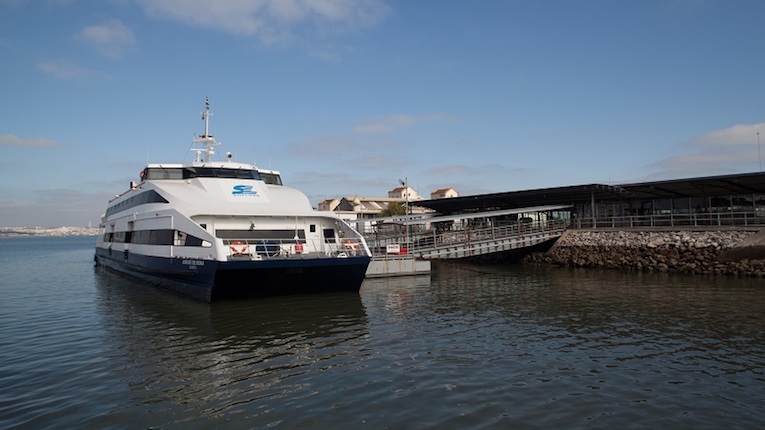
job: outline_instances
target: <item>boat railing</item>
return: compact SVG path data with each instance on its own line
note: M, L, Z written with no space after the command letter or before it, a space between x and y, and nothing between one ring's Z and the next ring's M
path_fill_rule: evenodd
M299 240L289 239L263 239L223 239L223 243L228 251L228 258L232 260L256 260L279 259L307 259L330 258L345 258L363 255L368 255L363 241L357 239L347 238L338 240L332 239Z

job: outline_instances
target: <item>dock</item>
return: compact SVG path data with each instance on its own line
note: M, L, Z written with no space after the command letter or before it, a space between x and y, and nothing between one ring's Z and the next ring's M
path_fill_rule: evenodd
M416 259L412 256L374 256L368 267L366 274L366 278L373 278L397 276L423 275L431 273L431 262L427 260Z
M566 231L566 222L549 215L569 206L542 206L499 211L490 211L444 216L391 218L376 221L374 234L364 235L373 254L373 258L367 271L367 277L405 276L430 273L432 260L455 260L527 248L559 238Z

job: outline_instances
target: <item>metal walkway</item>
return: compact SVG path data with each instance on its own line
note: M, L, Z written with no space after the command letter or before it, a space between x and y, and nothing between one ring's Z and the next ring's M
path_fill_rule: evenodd
M566 229L566 222L546 215L569 206L547 206L539 207L426 218L413 218L394 221L387 224L388 229L382 233L379 229L373 236L367 235L367 241L375 256L398 254L429 260L465 258L525 248L560 237ZM502 222L509 215L516 217L514 222ZM434 227L445 222L449 229L441 229ZM522 215L535 215L536 219L528 217Z
M501 252L533 246L560 237L566 229L563 221L556 220L542 223L532 223L519 226L488 228L455 232L454 231L442 233L434 237L429 243L419 244L409 251L413 256L425 259L457 259Z

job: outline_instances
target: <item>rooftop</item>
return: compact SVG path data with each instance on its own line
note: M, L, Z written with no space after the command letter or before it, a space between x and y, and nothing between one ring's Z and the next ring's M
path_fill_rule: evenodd
M646 200L670 198L708 197L749 194L765 194L765 172L750 173L634 183L617 185L593 184L568 186L464 196L447 199L436 199L417 201L418 206L429 208L444 214L459 212L484 211L551 205L571 205L588 203L594 200L600 202L631 200Z

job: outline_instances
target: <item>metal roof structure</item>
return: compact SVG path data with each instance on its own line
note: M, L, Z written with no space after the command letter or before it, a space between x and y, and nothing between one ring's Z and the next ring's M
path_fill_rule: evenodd
M426 222L460 221L460 220L480 218L489 218L509 215L528 214L539 212L557 211L570 208L570 205L549 205L547 206L527 207L494 211L469 213L465 214L451 215L428 216L426 213L424 217L404 219L399 223L403 225L413 225L422 224Z
M443 199L417 201L415 205L432 209L442 214L462 212L489 211L538 206L588 204L593 201L598 202L612 202L630 200L646 200L675 198L710 197L740 195L765 194L765 172L678 179L616 185L593 184L526 190L467 196Z

